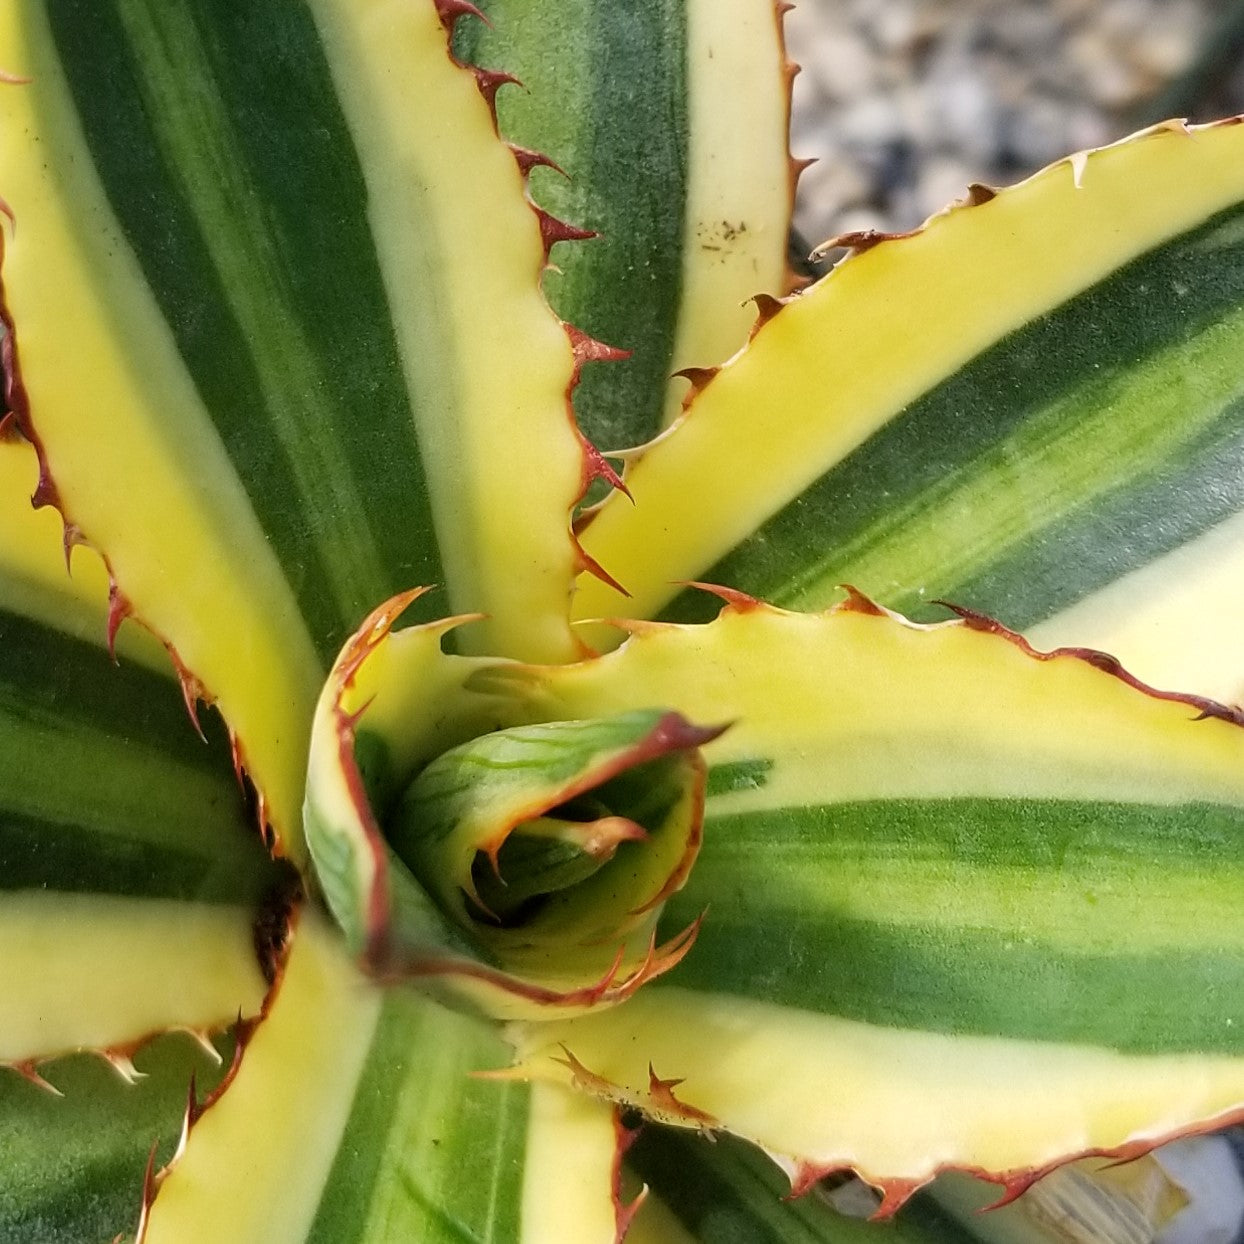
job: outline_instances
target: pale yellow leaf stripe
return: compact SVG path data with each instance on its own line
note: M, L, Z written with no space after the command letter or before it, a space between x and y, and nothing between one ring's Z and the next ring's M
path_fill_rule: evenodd
M521 1244L549 1244L553 1241L581 1241L585 1244L614 1244L615 1220L609 1191L609 1178L614 1156L615 1143L611 1107L578 1093L570 1093L557 1084L534 1085L529 1110L528 1138L523 1177Z
M801 1162L820 1167L853 1166L874 1182L930 1179L944 1164L1015 1172L1048 1164L1078 1151L1159 1137L1240 1108L1244 1098L1244 1059L1180 1055L1134 1056L1091 1047L883 1028L739 997L697 994L670 986L645 990L618 1012L524 1029L521 1069L553 1082L569 1082L562 1044L591 1072L622 1087L635 1101L647 1099L650 1063L661 1078L686 1077L676 1090L679 1100L712 1114L724 1128L766 1147L793 1175Z
M577 568L568 530L568 513L582 485L582 459L565 400L574 365L569 339L539 292L543 255L537 219L524 200L522 179L510 151L496 140L490 115L470 76L454 68L445 53L434 5L390 0L315 0L311 6L370 193L370 217L413 404L453 609L481 609L489 619L461 636L467 648L543 660L565 659L575 651L566 620L570 583ZM452 261L453 281L429 281L428 264ZM424 247L430 234L453 254L429 256ZM508 195L481 191L498 185L513 190Z
M1204 695L1232 704L1244 703L1244 651L1238 621L1244 614L1244 515L1236 515L1171 553L1128 574L1031 629L1028 636L1036 647L1047 648L1073 643L1104 650L1118 657L1132 672L1154 685Z
M172 336L112 215L69 100L42 12L34 5L7 5L0 14L0 62L11 72L39 76L40 92L9 84L0 89L0 165L3 193L20 223L6 243L4 281L12 313L21 326L21 363L37 426L72 518L90 541L103 550L134 609L160 634L174 638L180 658L201 680L239 736L286 853L302 855L298 818L307 733L321 671L289 590L175 347Z
M101 645L107 640L108 577L100 559L87 549L77 549L72 558L72 573L67 569L62 541L63 523L50 507L36 512L30 500L39 477L35 452L30 445L16 438L0 441L0 603L1 607L64 632L76 638ZM137 627L125 627L116 636L116 654L173 676L167 653L149 632Z
M1130 259L1204 221L1244 196L1244 127L1226 125L1192 130L1164 130L1057 165L975 207L948 210L911 238L859 252L760 330L751 345L710 384L685 422L634 466L628 478L636 505L612 499L585 532L585 547L632 593L629 602L602 584L582 579L575 603L576 617L651 616L677 591L676 581L695 577L905 406L1001 337L1102 279Z
M212 1032L258 1012L267 989L253 950L253 910L168 900L32 891L4 894L0 907L0 1062L22 1062L87 1049L120 1048L176 1026Z
M686 7L688 59L687 186L684 217L680 311L671 354L671 370L717 365L743 345L756 317L751 295L783 293L786 280L786 229L794 190L787 148L787 82L775 69L782 64L780 17L772 0L688 0ZM685 386L673 384L667 397L665 417L668 424L679 414Z
M292 1244L304 1240L315 1216L321 1190L329 1174L380 1009L380 994L360 977L340 948L337 935L306 912L301 920L274 1007L247 1046L243 1063L225 1096L199 1119L191 1134L189 1146L159 1190L141 1244L216 1244L223 1240Z
M711 766L761 758L774 762L763 785L718 796L709 803L711 815L876 798L1023 797L1143 801L1169 805L1188 798L1244 804L1244 734L1228 724L1208 720L1188 729L1196 709L1146 697L1083 661L1067 658L1040 664L1003 638L981 635L956 622L926 628L846 609L813 616L761 608L726 612L706 627L644 626L621 648L594 662L544 670L496 670L491 677L525 689L532 713L555 719L620 712L652 703L668 704L692 720L735 723L705 751ZM1071 739L1057 705L1075 705L1076 735ZM946 745L953 724L954 747Z

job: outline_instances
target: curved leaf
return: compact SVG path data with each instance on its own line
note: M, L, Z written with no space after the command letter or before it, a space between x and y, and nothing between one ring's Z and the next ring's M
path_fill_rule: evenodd
M41 446L57 456L57 490L46 484L38 500L73 496L72 529L109 549L112 569L125 579L127 595L164 634L176 636L183 661L194 668L251 743L249 759L269 787L282 821L294 794L274 780L273 765L293 773L298 741L285 730L285 705L311 695L318 671L289 590L219 446L214 448L201 401L135 258L114 241L121 230L93 167L60 65L46 6L10 5L1 17L0 48L7 67L38 76L39 89L6 85L1 92L3 191L23 225L4 248L6 306L24 325L14 336L22 371L10 378L17 414L26 398L37 408ZM236 703L232 679L248 687L250 710ZM96 23L99 38L118 26L115 15L109 26ZM127 497L124 521L114 505L118 495ZM57 11L63 24L75 10L62 4ZM177 570L194 565L193 580ZM203 626L218 617L230 623Z
M565 175L547 169L532 178L537 199L557 215L600 235L589 242L555 247L546 289L562 317L631 356L604 368L589 368L575 394L576 411L589 438L606 450L627 448L649 439L678 412L686 386L672 372L717 364L741 347L753 322L752 295L785 293L787 239L794 179L786 148L790 70L784 72L780 13L772 0L672 0L627 7L605 1L555 5L525 1L482 5L489 24L462 21L455 33L459 54L487 68L499 66L516 75L526 88L500 91L496 104L503 134L557 162Z
M167 655L147 632L131 628L114 639L125 663L117 668L108 656L107 575L90 554L77 556L73 576L67 575L59 522L28 504L39 470L31 447L18 441L0 439L0 748L6 771L0 794L0 994L5 998L0 1060L36 1077L38 1062L77 1049L109 1050L123 1067L137 1045L171 1026L212 1032L259 1010L266 988L256 944L256 922L263 904L279 892L281 874L270 866L231 773L226 742L214 728L215 748L195 736Z
M435 6L283 2L243 11L195 1L174 5L118 0L102 7L65 1L8 5L0 27L0 63L34 81L0 90L0 188L18 223L5 248L4 287L14 358L10 387L15 416L45 458L39 501L60 507L73 533L103 550L126 603L166 639L234 727L287 853L300 856L297 816L308 723L324 667L367 609L413 582L446 582L451 603L491 613L476 640L496 650L553 660L574 652L566 621L568 589L580 558L568 529L569 511L591 472L566 403L577 365L572 342L539 293L545 252L540 223L523 199L523 171L497 135L474 78L451 63Z
M25 494L33 456L27 445L0 444L0 504L4 520L0 551L0 743L5 775L0 791L0 993L5 998L0 1061L23 1066L77 1048L129 1049L154 1033L173 1026L212 1031L259 1009L266 987L255 942L256 921L284 884L255 831L229 761L228 743L216 722L206 722L215 744L196 736L165 653L139 641L122 644L125 662L115 667L107 649L106 610L99 567L80 555L75 581L66 576L54 522L30 510Z
M889 1208L946 1165L981 1169L1018 1187L1036 1171L1080 1150L1133 1150L1239 1109L1244 1101L1243 1016L1230 1000L1244 995L1244 946L1234 914L1244 857L1244 735L1238 714L1207 701L1148 693L1092 652L1035 656L1019 639L976 617L929 628L902 624L860 598L828 615L805 617L739 601L704 628L638 623L624 648L598 661L556 669L494 669L487 685L527 694L532 715L616 712L654 699L700 718L736 721L705 753L711 769L703 849L688 883L665 907L669 929L704 913L697 941L677 969L610 1014L524 1028L528 1067L689 1127L736 1131L782 1159L798 1187L825 1171L850 1165L887 1191Z
M684 882L698 850L705 770L696 748L718 734L653 707L604 720L578 719L505 729L517 705L466 684L489 663L442 653L440 639L462 619L392 631L393 622L417 595L407 592L375 610L338 657L321 699L313 732L306 807L307 836L321 889L353 955L379 979L412 980L485 1014L512 1017L552 1007L575 1010L615 1002L678 962L694 935L694 922L659 946L654 938L663 901ZM537 875L550 863L548 845L559 840L563 849L552 861L564 876Z
M1238 360L1244 312L1240 239L1244 126L1165 128L1053 166L1020 185L943 213L910 237L845 239L857 251L763 326L748 349L709 384L676 434L652 449L627 477L636 505L609 503L584 534L587 548L634 596L625 605L602 584L583 582L575 605L581 617L655 614L683 621L711 617L712 603L673 581L710 579L796 609L826 605L845 581L916 617L932 599L951 599L1038 634L1043 643L1090 642L1114 652L1149 680L1236 699L1244 688L1228 618L1239 609L1238 447L1244 391Z
M404 990L379 991L352 968L336 937L307 913L303 917L270 1012L253 1034L224 1093L193 1120L183 1152L159 1179L142 1244L260 1238L273 1244L410 1238L458 1244L534 1243L560 1238L612 1241L616 1228L610 1178L616 1145L609 1109L568 1099L562 1090L535 1092L527 1085L478 1078L477 1073L503 1064L508 1050L491 1029ZM571 1236L557 1233L566 1223L575 1223Z

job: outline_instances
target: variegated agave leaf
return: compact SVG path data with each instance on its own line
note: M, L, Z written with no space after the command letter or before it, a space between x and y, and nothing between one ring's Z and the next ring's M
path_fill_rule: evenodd
M1244 774L1234 636L1238 389L1240 128L1163 128L951 210L908 238L850 237L853 256L810 292L783 300L791 170L784 137L789 77L770 0L663 3L626 22L613 6L488 5L489 27L461 0L23 3L0 13L0 186L12 215L3 263L6 399L0 570L3 903L5 1128L18 1158L0 1188L3 1230L69 1240L135 1228L151 1241L547 1240L864 1238L818 1197L781 1202L779 1170L803 1193L828 1171L859 1170L893 1211L942 1168L975 1169L1016 1194L1043 1170L1083 1151L1123 1154L1236 1117L1244 1097L1238 1039L1244 945L1234 929ZM610 449L667 432L629 460L622 494L571 523L588 486L620 482L578 423ZM903 1240L963 1238L919 1198L898 1219ZM58 1055L100 1050L135 1086L111 1085ZM182 702L215 704L204 747L183 719ZM1045 654L1005 627L1081 648ZM30 1095L63 1089L60 1125ZM101 1144L89 1130L106 1111L125 1117ZM72 1144L76 1177L48 1158ZM928 622L937 597L961 616Z

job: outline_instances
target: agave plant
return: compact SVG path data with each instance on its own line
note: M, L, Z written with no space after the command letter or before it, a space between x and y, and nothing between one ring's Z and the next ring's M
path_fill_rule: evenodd
M846 256L822 282L796 293L784 262L794 175L785 140L790 76L771 0L670 0L639 6L495 0L482 17L466 0L18 0L0 9L0 188L5 198L0 695L0 989L0 1222L4 1239L189 1241L871 1239L806 1191L846 1169L877 1187L887 1216L942 1170L976 1171L1009 1198L1077 1154L1125 1155L1232 1120L1244 1109L1244 943L1236 917L1244 867L1239 565L1244 553L1244 128L1167 126L1064 162L1005 192L982 187L911 235L836 238ZM959 1238L918 1201L904 1238Z

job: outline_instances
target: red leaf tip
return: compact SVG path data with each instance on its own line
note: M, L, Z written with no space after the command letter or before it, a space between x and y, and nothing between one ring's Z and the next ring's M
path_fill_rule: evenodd
M547 258L553 246L559 242L589 240L598 236L594 231L577 227L554 216L544 209L537 206L533 208L537 215L544 251Z
M563 168L544 153L512 143L507 143L524 176L528 175L533 168L540 167L549 168L564 177L568 176Z
M520 80L509 72L494 70L488 70L472 66L471 70L479 90L491 109L495 110L495 98L498 91L502 86L511 84L522 85Z
M112 579L109 586L108 613L106 634L108 651L113 662L117 664L116 647L116 637L121 623L133 614L133 608L127 597L123 594L116 582Z
M963 201L967 206L978 206L990 201L997 196L999 192L998 188L979 182L970 182L967 188L966 195Z
M779 313L785 304L785 300L766 293L759 293L750 299L754 304L757 310L757 318L750 331L749 340L753 337Z
M637 1138L641 1129L628 1127L623 1120L623 1110L615 1105L613 1112L614 1152L612 1163L611 1191L614 1209L615 1225L615 1244L622 1244L638 1211L648 1196L649 1189L645 1184L636 1196L628 1203L623 1200L623 1162L625 1155Z
M603 362L622 361L631 357L631 351L610 345L597 339L571 323L563 323L564 330L569 338L574 356L576 368L580 368L585 364L591 362ZM597 235L589 233L585 236L592 237Z
M739 590L711 583L691 580L679 581L678 586L700 590L709 593L724 602L726 608L722 611L745 612L768 607L764 601Z
M576 560L579 570L590 574L624 597L629 599L631 595L628 590L611 575L592 557L588 554L576 537L572 536Z
M64 1097L63 1093L41 1075L37 1069L37 1063L32 1058L18 1062L5 1062L0 1064L15 1072L35 1087L56 1097Z
M843 612L853 612L873 616L884 616L887 612L868 596L851 584L843 584L838 586L846 595L846 599L838 605L837 609Z
M633 501L633 497L625 483L605 457L593 444L580 434L581 446L584 457L584 470L583 491L585 495L589 485L597 479L603 480L611 487L621 492Z
M700 1125L705 1128L714 1128L718 1126L718 1120L707 1112L678 1100L673 1090L684 1082L685 1078L663 1079L657 1076L651 1062L648 1067L649 1077L648 1095L654 1107L660 1114Z
M454 27L459 19L465 16L474 16L491 27L491 23L483 12L469 0L434 0L438 16L447 33L452 36Z

